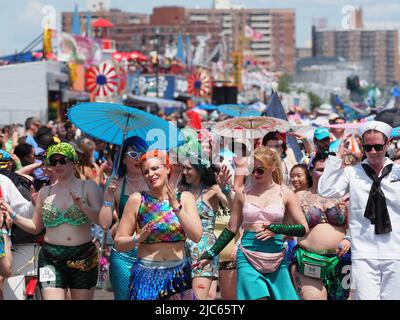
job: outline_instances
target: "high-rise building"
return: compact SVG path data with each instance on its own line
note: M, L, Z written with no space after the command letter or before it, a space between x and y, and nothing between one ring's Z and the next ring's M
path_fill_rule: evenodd
M169 43L176 42L178 33L189 35L193 46L197 46L198 42L197 37L209 36L207 43L207 49L210 53L217 45L223 43L228 55L237 52L252 56L265 65L271 70L294 74L296 50L295 45L295 11L290 9L246 9L240 6L232 5L230 0L215 0L212 9L187 9L175 6L167 7L155 7L151 15L124 12L114 9L106 11L97 11L92 13L92 19L103 18L109 20L113 25L111 36L116 43L116 49L122 51L139 50L147 53L155 49L154 39L157 35L161 49L165 48ZM62 30L71 33L73 12L62 13ZM256 36L250 37L245 35L246 28L250 28ZM86 21L86 12L81 12L80 15L82 24Z
M288 9L256 9L232 8L230 9L188 9L188 18L191 23L197 22L221 24L222 30L222 34L229 39L228 45L231 51L237 51L252 55L258 60L269 66L271 70L284 72L293 74L295 67L295 14L294 10ZM245 29L247 25L250 28L263 36L260 38L250 38L245 36Z
M361 62L366 61L372 65L373 80L376 85L383 86L390 86L395 82L399 80L400 75L398 62L399 60L399 37L397 29L387 30L366 29L368 28L349 30L320 30L313 28L313 56L318 57L341 57L349 61Z
M372 80L376 85L383 86L391 86L400 79L399 56L399 34L397 29L380 29L364 28L361 8L351 12L350 23L347 29L335 29L319 28L313 25L312 32L312 52L314 57L334 57L343 58L348 61L353 62L365 62L370 64L372 69Z
M198 43L197 37L202 36L210 36L207 41L208 47L208 51L212 51L221 41L221 26L216 23L192 22L188 21L186 9L182 7L155 7L153 12L149 17L149 22L134 25L127 23L115 25L113 38L115 39L118 50L125 51L138 50L146 54L152 51L158 50L162 53L166 50L169 45L177 43L178 34L182 34L186 46L186 35L189 35L191 46L197 47ZM205 52L206 55L210 52Z
M117 9L112 9L108 10L91 11L91 20L94 21L100 18L105 19L111 22L115 26L121 24L128 24L132 25L144 23L148 23L148 15L146 14L125 12ZM73 12L62 12L62 32L72 32L72 26ZM79 12L82 27L85 27L88 12ZM104 8L99 6L98 8Z

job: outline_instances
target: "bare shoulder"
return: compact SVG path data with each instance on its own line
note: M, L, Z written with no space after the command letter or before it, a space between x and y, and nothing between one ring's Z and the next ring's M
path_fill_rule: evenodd
M39 191L38 195L41 201L43 202L46 198L49 195L51 186L46 186L48 185L44 186L39 190Z
M128 202L133 203L131 204L136 204L141 202L142 197L141 193L137 192L134 193L129 196Z
M285 202L290 201L292 199L297 199L296 195L293 190L286 186L282 186L282 191L283 195L282 195Z
M194 195L191 192L187 191L183 191L181 194L181 201L185 202L186 201L195 201Z
M100 191L99 185L93 180L89 179L87 180L82 180L82 184L84 185L85 189L93 190L94 189L99 189Z

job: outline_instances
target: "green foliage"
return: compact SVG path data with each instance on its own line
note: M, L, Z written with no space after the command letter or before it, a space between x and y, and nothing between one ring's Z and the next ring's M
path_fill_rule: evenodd
M308 95L310 100L311 110L313 110L321 105L323 102L321 98L319 96L312 92L308 92Z
M290 90L291 84L293 80L292 76L288 74L283 74L280 78L278 84L278 90L279 92L290 93Z

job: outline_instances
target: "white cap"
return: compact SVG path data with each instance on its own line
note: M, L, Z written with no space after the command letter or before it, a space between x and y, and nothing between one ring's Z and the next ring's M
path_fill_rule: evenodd
M378 131L382 133L389 139L391 138L392 131L393 129L391 126L384 122L378 121L368 121L359 128L359 134L362 138L362 135L367 131L374 130Z
M332 113L328 118L329 121L333 121L338 118L341 117L336 113Z

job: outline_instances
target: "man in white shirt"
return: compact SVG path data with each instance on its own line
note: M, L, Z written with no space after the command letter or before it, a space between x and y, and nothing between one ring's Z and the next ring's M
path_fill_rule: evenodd
M0 201L5 201L12 207L14 211L23 216L28 218L32 218L34 210L34 207L32 203L27 201L21 194L17 188L9 178L1 174L0 175ZM8 263L7 268L5 268L7 272L4 272L3 276L9 276L11 272L11 266L12 260L10 256L6 257L1 258L3 259L8 259ZM0 274L0 301L3 297L3 285L4 279ZM0 236L4 237L3 246L9 246L9 240L7 235L3 234ZM6 247L3 251L8 255L11 255L10 248ZM0 229L7 232L5 228L0 225ZM4 213L0 211L0 215Z
M25 199L21 194L17 188L9 178L1 174L0 175L0 184L2 199L10 205L15 212L24 217L28 218L32 218L34 210L33 204Z
M352 273L355 289L355 299L360 300L375 300L400 299L400 175L400 165L396 164L385 156L391 135L392 129L388 124L377 121L371 121L364 124L359 131L362 141L366 159L362 162L352 167L342 167L342 160L346 153L344 146L347 141L342 142L336 157L330 156L318 185L318 193L325 197L342 197L349 192L350 198L350 205L349 224L351 237Z

